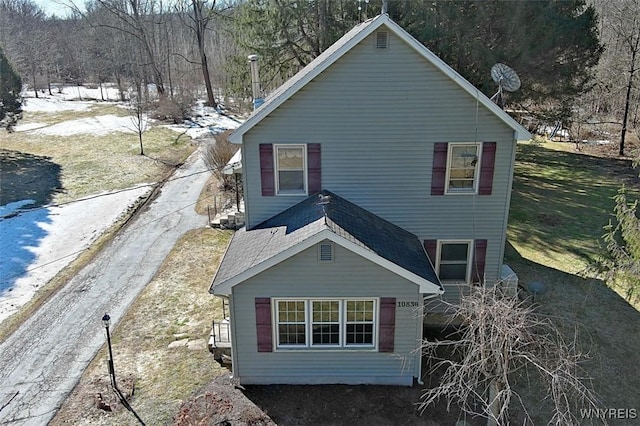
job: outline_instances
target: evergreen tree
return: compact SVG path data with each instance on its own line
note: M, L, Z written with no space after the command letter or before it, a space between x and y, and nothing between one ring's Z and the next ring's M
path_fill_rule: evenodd
M574 98L591 88L593 68L598 62L603 49L599 41L595 8L587 6L584 0L552 0L507 2L496 0L478 0L455 1L450 0L437 2L391 2L390 15L419 40L488 96L494 95L497 88L490 75L490 69L495 63L502 62L516 70L522 82L521 90L509 95L511 101L531 106L540 111L546 110L553 118L562 119L570 116Z
M586 5L584 0L542 0L533 2L489 0L444 0L435 2L399 1L389 2L388 13L394 20L488 96L492 96L498 88L490 76L491 67L498 62L506 63L517 71L522 81L522 88L517 92L509 95L509 101L548 111L552 118L561 119L570 116L575 97L590 87L593 68L597 63L602 52L597 30L597 18L594 8ZM311 61L357 23L380 12L380 4L369 3L365 11L362 1L360 10L356 1L333 0L301 1L266 0L246 0L239 3L234 14L234 40L248 53L257 53L261 58L261 72L265 88L273 88Z
M596 265L609 285L621 289L628 301L632 303L640 303L640 220L638 213L639 200L632 201L628 200L626 188L622 187L615 198L615 204L614 213L615 219L606 226L603 240L606 246L604 255Z
M13 69L0 46L0 123L10 132L17 121L21 117L22 107L22 101L21 94L22 82L20 77Z

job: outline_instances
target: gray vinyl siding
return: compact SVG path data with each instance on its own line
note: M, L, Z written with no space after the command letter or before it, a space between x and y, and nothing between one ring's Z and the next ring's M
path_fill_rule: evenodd
M255 297L341 298L354 297L371 298L392 297L401 302L417 302L421 300L417 285L335 244L335 262L319 263L316 245L233 287L233 343L234 347L233 374L246 384L275 383L345 383L349 384L364 383L411 385L417 366L413 351L417 345L422 320L415 308L396 308L396 321L394 345L394 353L381 353L371 349L295 350L279 350L274 348L274 352L258 352L255 310Z
M305 196L284 196L262 197L260 193L260 168L258 147L260 143L320 143L322 160L322 187L331 191L424 239L487 239L486 276L490 281L500 276L515 144L513 130L450 79L390 32L389 50L378 51L373 48L375 33L363 41L299 91L244 135L244 166L248 216L247 227L252 227L301 200ZM433 144L437 142L497 141L496 162L492 196L452 195L430 196L433 158Z

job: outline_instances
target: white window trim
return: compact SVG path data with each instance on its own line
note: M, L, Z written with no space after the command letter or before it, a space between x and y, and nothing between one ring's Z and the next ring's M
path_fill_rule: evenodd
M479 176L481 161L482 148L482 143L468 142L463 143L461 142L449 142L448 146L445 185L445 195L475 195L478 193L479 183ZM449 188L452 154L453 147L459 147L462 146L476 146L477 160L474 173L473 188L468 190L452 189Z
M308 331L309 317L308 300L301 298L281 298L272 300L272 324L276 324L272 328L273 341L276 342L276 346L283 349L293 349L306 348L309 343L309 329ZM280 345L279 342L279 314L278 303L279 301L304 302L305 316L305 345L295 344L288 344Z
M336 350L340 351L349 350L356 350L377 351L379 339L379 313L380 305L379 298L356 297L338 298L311 298L289 297L279 297L277 298L272 298L272 336L275 343L275 350L292 351L302 351L306 350L313 351L327 351ZM339 345L313 344L312 315L312 303L317 301L339 301L339 307L340 341ZM305 310L305 345L283 345L279 344L279 336L278 305L279 301L293 301L304 302ZM346 344L346 330L347 320L346 309L347 301L373 301L373 325L372 344Z
M443 284L448 285L469 285L471 282L472 267L473 257L473 245L474 240L460 239L455 239L451 240L438 240L437 244L436 261L436 272L440 277L440 272L441 256L442 246L448 244L459 244L468 243L467 256L466 281L451 281L443 282Z
M308 195L308 181L307 148L307 144L274 144L273 150L274 160L274 173L276 196L293 196ZM278 149L281 148L303 148L303 191L297 192L281 192L279 186L279 166Z

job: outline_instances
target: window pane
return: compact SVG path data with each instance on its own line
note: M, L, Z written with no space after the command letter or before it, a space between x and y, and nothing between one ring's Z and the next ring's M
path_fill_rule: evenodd
M441 262L450 261L462 261L466 263L467 259L468 251L468 243L455 243L451 244L441 244Z
M313 320L312 331L312 343L315 345L336 345L340 344L339 301L312 301L312 316Z
M346 344L373 344L373 324L347 324L346 329Z
M278 173L279 183L279 191L304 191L304 175L303 171L284 171L280 170Z
M465 264L441 264L439 276L442 281L466 281L467 266L465 262Z
M305 305L304 301L278 301L278 345L306 345Z
M278 165L280 170L302 170L304 162L303 158L304 154L304 149L300 147L293 148L285 147L278 147Z
M355 301L348 301L346 305L346 311L347 319L345 327L345 334L346 338L345 345L373 345L374 313L374 301L368 300L357 300Z
M339 345L339 332L340 328L339 324L328 324L326 325L314 325L312 330L313 340L313 344L316 345L326 344L329 345Z
M449 189L456 190L473 190L478 160L478 147L474 145L451 145L449 164Z
M306 341L305 324L280 324L278 328L279 332L279 345L305 345Z

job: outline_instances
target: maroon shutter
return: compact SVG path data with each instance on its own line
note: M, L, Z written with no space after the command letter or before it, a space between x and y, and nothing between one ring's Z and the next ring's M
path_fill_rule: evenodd
M479 195L491 195L495 164L496 146L496 142L484 142L482 145L482 151L479 186Z
M262 196L274 196L275 194L274 162L273 153L273 144L259 144L260 164L261 180Z
M432 178L431 195L444 195L445 189L446 171L448 148L448 143L434 143L434 155L432 173Z
M424 248L428 255L434 267L436 264L437 244L437 240L424 240L423 243Z
M255 298L256 319L257 333L257 344L258 352L272 352L272 326L271 303L270 298Z
M396 298L380 298L380 311L379 344L379 352L393 352L394 348L395 324L395 318Z
M321 151L320 144L308 144L307 147L308 187L308 194L311 195L319 192L322 190L321 175Z
M482 284L484 280L485 266L486 262L487 240L485 239L479 239L474 241L474 249L472 271L472 280L474 283L478 283Z

